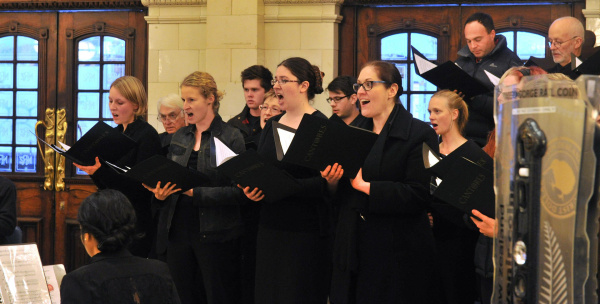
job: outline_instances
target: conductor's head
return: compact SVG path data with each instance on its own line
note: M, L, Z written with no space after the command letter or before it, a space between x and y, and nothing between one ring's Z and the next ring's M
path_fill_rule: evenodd
M79 209L77 219L80 225L81 231L81 240L88 254L92 256L100 252L114 252L119 251L127 247L134 238L136 217L134 208L126 197L119 191L110 189L106 189L95 193L84 199Z

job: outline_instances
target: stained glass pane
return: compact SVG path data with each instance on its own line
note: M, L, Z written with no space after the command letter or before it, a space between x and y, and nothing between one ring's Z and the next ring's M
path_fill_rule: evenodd
M38 50L38 41L34 39L27 37L21 36L17 36L17 60L24 61L39 61Z
M79 140L83 134L87 133L97 122L95 121L79 121L77 124L77 140Z
M497 33L506 37L507 45L507 46L510 50L514 51L514 32L510 31L509 32L505 32L499 33Z
M7 63L0 63L0 88L13 88L14 83L13 82L13 64Z
M37 172L36 171L36 163L37 151L36 147L16 147L16 163L15 172L33 173Z
M112 118L112 115L109 106L109 93L103 93L102 96L102 118Z
M4 91L0 91L0 116L13 116L13 94L12 92Z
M100 83L100 65L96 64L80 64L78 70L78 88L81 90L98 90Z
M523 60L527 60L530 56L545 58L546 41L544 36L528 32L517 32L517 55Z
M116 79L125 75L125 65L123 64L107 64L103 66L104 71L103 78L103 89L105 90L109 90L112 83Z
M104 36L104 61L125 61L125 40L120 39L112 37Z
M16 119L16 128L15 133L16 143L19 144L31 145L35 145L36 143L34 132L35 125L37 121L34 119Z
M0 38L0 60L5 61L10 61L14 60L14 36L6 36L8 37L4 37Z
M13 144L12 140L13 134L12 135L13 129L12 119L0 119L0 130L2 130L2 132L0 132L0 144Z
M17 66L17 89L38 89L38 64L30 63L18 63Z
M0 148L0 172L11 172L12 170L11 166L12 164L12 148L10 147L3 146L1 147Z
M23 91L17 91L16 115L21 117L26 116L33 117L37 117L38 93L39 92Z
M437 38L430 36L422 34L417 33L413 33L411 37L411 45L413 46L420 52L429 60L437 60L438 47L437 46ZM412 54L411 57L412 60Z
M77 106L77 116L80 118L99 118L99 104L100 102L99 97L100 97L99 93L78 93Z
M101 52L100 43L100 36L97 36L89 38L83 40L78 43L78 61L100 61L100 50Z
M416 71L414 64L411 64L411 83L410 90L413 91L436 91L437 87L417 74Z
M433 94L412 94L411 97L411 107L410 111L414 117L423 121L427 122L429 121L428 104L430 99Z
M400 96L400 101L406 110L407 106L407 95L404 94Z
M401 33L386 37L381 40L381 60L407 60L408 56L408 33Z

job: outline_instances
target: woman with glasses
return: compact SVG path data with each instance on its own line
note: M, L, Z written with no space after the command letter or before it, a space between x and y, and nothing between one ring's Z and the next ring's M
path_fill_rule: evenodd
M280 108L278 103L278 99L275 94L276 93L272 90L265 94L263 104L258 107L261 111L260 119L260 123L261 129L264 129L266 124L267 120L274 116L281 114L283 112Z
M239 240L244 231L243 224L240 213L240 205L246 201L242 192L227 178L218 172L213 162L215 155L215 140L219 140L237 154L243 153L245 149L244 139L239 130L224 122L218 113L223 93L218 91L216 82L210 74L197 71L187 76L181 83L181 96L184 101L183 105L188 125L180 129L173 135L169 149L168 158L192 170L198 171L208 177L210 181L181 193L177 186L166 180L145 187L154 193L153 203L162 209L159 215L156 247L159 255L166 255L166 260L176 285L182 303L235 304L240 303L240 245Z
M158 113L157 120L163 124L165 131L159 135L164 154L166 155L173 134L182 127L186 125L183 110L183 102L180 95L172 93L163 97L158 100L157 107Z
M133 139L137 144L135 149L133 149L113 163L121 168L132 167L144 160L161 152L160 140L156 129L146 122L143 117L147 110L147 94L140 80L132 76L124 76L115 80L111 85L109 93L109 108L119 131ZM136 212L137 220L136 228L138 233L142 233L146 236L132 243L130 250L135 256L147 257L150 251L153 237L152 220L150 204L151 197L139 182L118 173L108 165L96 158L96 163L91 166L82 166L78 164L73 165L90 175L96 186L100 189L115 189L124 193L132 204Z
M275 116L268 120L262 133L257 152L264 158L272 162L278 167L293 176L302 186L299 192L286 198L273 202L263 202L261 211L257 244L256 279L255 302L264 304L275 303L327 303L328 286L330 274L329 234L329 207L324 197L326 193L327 183L321 176L319 171L287 163L277 161L272 121L276 121L297 130L304 113L325 119L325 115L312 107L310 103L314 96L323 92L321 71L303 58L287 58L278 65L273 83L279 106L286 113ZM251 189L247 186L243 192L252 200L258 202L264 198L260 189Z
M413 117L398 100L403 91L401 75L393 64L381 61L371 61L363 67L354 86L361 106L362 115L373 120L369 129L380 135L356 177L350 182L355 191L348 202L346 218L338 223L334 253L334 273L332 284L331 303L435 303L434 262L434 242L426 210L428 205L430 176L425 170L422 158L422 146L424 142L437 151L438 142L435 133L429 125Z

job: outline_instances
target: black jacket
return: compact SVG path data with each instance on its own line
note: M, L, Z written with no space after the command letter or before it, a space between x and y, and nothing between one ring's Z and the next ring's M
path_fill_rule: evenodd
M250 117L250 110L248 106L245 106L241 113L230 119L227 123L232 126L238 129L242 134L246 144L246 148L256 150L260 137L262 129L260 126L260 116L255 122L252 126L247 118Z
M90 264L79 268L64 276L62 280L60 291L62 304L102 304L107 303L120 304L141 303L154 304L176 304L180 303L174 282L173 282L166 264L160 261L132 256L128 251L124 250L114 253L99 253L91 258Z
M242 190L236 187L231 181L216 171L213 138L217 137L234 152L239 154L245 151L243 138L239 131L223 122L218 114L213 120L209 129L203 132L196 170L210 177L210 184L193 188L193 205L198 208L200 234L208 241L224 241L240 236L243 232L243 227L240 215L240 205L246 201ZM183 166L187 167L195 142L196 125L190 125L179 129L173 136L169 150L168 158ZM164 201L153 199L153 204L157 204L161 207L157 236L157 253L163 253L167 249L169 232L180 194L173 194Z
M4 244L7 242L6 238L12 235L15 230L16 225L17 221L16 214L16 187L12 181L4 177L0 176L0 244Z
M395 107L363 165L362 170L364 180L371 183L369 196L354 190L352 199L342 203L350 205L344 212L346 216L343 220L340 215L334 249L334 277L332 282L331 303L348 303L348 297L357 297L357 303L435 303L432 276L433 271L434 241L426 211L429 199L428 187L430 176L425 170L422 158L422 143L426 143L431 147L438 147L435 131L425 123L415 118L399 103ZM351 272L355 272L356 288L349 286ZM356 249L351 246L351 242L356 242ZM354 249L357 253L347 252ZM353 257L359 261L352 261Z
M489 88L489 93L480 95L475 97L471 100L464 100L468 103L469 117L465 130L466 137L476 142L479 146L483 147L487 141L488 134L495 126L493 118L494 103L493 90L494 86L485 73L485 70L499 78L511 67L516 66L521 66L522 62L518 56L507 47L506 38L501 35L496 35L496 46L490 53L477 62L475 57L466 45L458 53L459 58L456 60L456 64L467 73L481 82Z

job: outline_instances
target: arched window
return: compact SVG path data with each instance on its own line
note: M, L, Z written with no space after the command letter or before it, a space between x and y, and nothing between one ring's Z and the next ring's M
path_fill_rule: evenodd
M394 63L402 75L403 81L402 85L405 93L400 98L403 105L412 113L414 117L429 122L429 115L427 110L429 100L436 91L437 87L421 77L417 75L414 65L414 61L411 50L411 45L421 52L428 59L433 61L438 59L438 38L421 33L411 32L405 32L390 35L381 39L381 51L380 56L381 60Z
M38 41L25 36L11 35L0 38L0 172L36 173L37 156L36 139L34 133L34 127L37 121L38 113L38 88L39 68Z
M506 31L498 32L498 34L505 36L507 41L507 45L509 49L516 53L523 62L527 61L531 56L541 58L545 58L546 48L546 37L535 33L530 32L513 30L514 31Z

